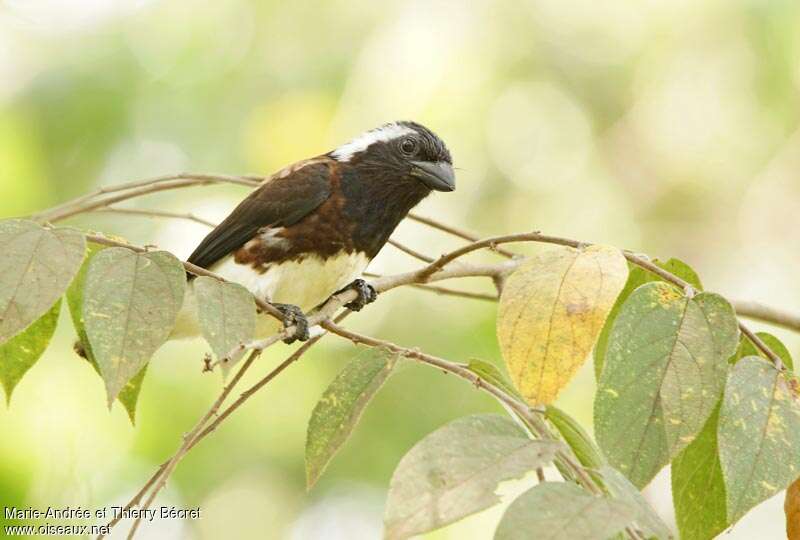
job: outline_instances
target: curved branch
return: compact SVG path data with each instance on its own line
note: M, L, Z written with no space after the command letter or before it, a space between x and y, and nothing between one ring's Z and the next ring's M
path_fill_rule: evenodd
M431 218L425 217L413 212L409 212L407 217L412 220L441 231L471 242L479 241L480 237L474 234L447 224L438 221ZM500 248L493 248L494 251L508 258L513 258L518 257L518 255Z
M236 184L255 188L260 182L257 177L208 174L183 173L172 175L166 175L143 180L130 182L107 188L101 188L92 193L73 199L62 204L31 216L33 220L43 222L56 222L78 214L93 210L104 206L156 192L186 187L226 183ZM102 196L115 194L106 198Z

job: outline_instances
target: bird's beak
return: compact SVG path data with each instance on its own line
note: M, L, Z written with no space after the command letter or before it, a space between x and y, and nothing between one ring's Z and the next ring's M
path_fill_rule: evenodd
M412 161L412 167L411 175L419 179L424 185L433 190L440 191L453 191L455 188L455 176L452 166L448 163L443 161L437 162Z

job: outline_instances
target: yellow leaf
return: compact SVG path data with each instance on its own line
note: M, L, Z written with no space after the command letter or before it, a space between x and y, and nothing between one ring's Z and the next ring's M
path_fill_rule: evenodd
M514 383L530 404L546 404L552 402L584 362L595 343L606 318L627 279L628 269L624 256L618 249L606 246L592 246L582 250L567 248L548 251L525 262L508 278L501 296L497 324L497 333L502 353Z

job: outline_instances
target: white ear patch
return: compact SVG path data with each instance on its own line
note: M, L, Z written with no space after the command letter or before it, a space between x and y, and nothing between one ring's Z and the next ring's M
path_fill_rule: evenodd
M338 161L345 162L349 161L354 155L364 151L371 145L377 142L388 141L416 132L411 128L395 123L390 123L362 134L351 141L341 146L332 152L331 156Z

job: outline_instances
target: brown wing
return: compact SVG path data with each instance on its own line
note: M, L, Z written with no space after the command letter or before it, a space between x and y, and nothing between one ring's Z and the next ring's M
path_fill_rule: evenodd
M219 260L238 249L255 236L258 230L263 227L280 227L293 225L314 210L330 196L331 190L329 162L325 160L316 159L303 162L279 172L240 203L225 220L209 233L193 252L187 261L204 268L208 268Z

